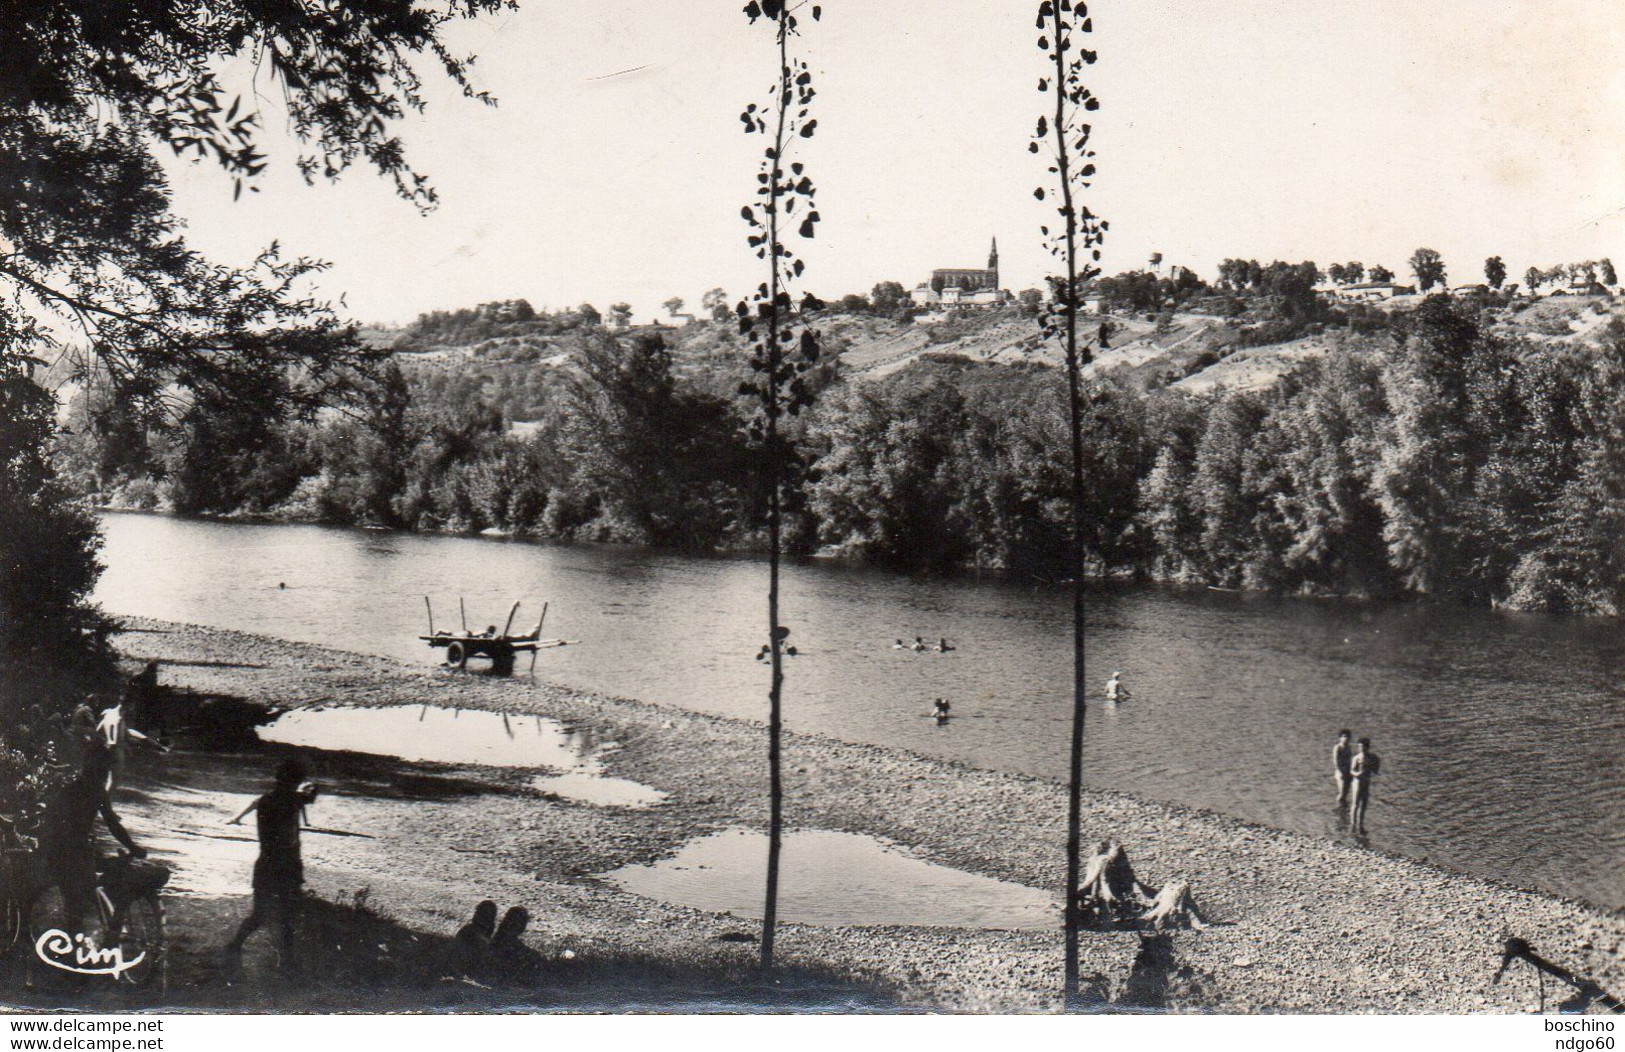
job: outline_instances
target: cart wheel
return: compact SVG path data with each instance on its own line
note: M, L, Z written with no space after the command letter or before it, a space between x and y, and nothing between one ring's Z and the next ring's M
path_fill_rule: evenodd
M446 655L447 664L452 667L461 669L465 667L468 655L465 644L459 641L453 641L448 645Z

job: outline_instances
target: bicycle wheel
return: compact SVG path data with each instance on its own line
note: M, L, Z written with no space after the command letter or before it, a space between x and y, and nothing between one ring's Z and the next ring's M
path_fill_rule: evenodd
M72 962L74 945L73 938L83 930L84 918L74 917L59 886L53 884L41 890L33 898L26 909L25 944L19 948L27 958L30 981L37 984L42 983L49 987L60 987L83 980L57 962ZM46 944L44 955L39 949L43 940Z
M158 894L147 894L132 901L125 912L119 944L125 961L137 963L119 975L119 981L138 987L156 986L161 989L166 977L166 951L163 907Z

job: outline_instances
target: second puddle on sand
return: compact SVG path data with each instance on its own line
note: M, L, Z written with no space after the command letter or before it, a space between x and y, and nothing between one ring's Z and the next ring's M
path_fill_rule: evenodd
M779 919L789 922L837 926L896 925L1011 930L1047 930L1060 925L1060 914L1051 895L1037 889L927 862L872 837L840 832L811 830L786 833L781 860ZM675 857L649 865L626 866L605 875L609 881L634 894L703 910L760 919L768 844L765 835L736 828L689 841Z
M412 762L533 769L542 772L532 783L536 789L570 800L602 806L647 807L663 802L668 794L636 782L605 776L602 759L615 745L597 740L590 730L573 728L550 718L424 706L364 708L292 709L258 732L264 741L328 750L391 756Z

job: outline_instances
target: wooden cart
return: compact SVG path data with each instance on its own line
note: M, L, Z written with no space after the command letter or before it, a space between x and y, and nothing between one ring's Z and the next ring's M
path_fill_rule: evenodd
M460 597L459 604L461 632L435 630L431 600L426 595L425 602L429 620L429 632L418 637L432 648L446 649L446 665L463 670L472 656L489 659L493 672L506 673L512 672L517 654L528 652L532 657L531 666L534 670L535 656L540 649L566 646L578 642L564 639L541 639L541 633L548 607L545 602L537 625L528 633L517 635L511 633L512 624L522 602L514 602L502 631L497 632L494 625L483 632L470 632L466 622L466 609Z

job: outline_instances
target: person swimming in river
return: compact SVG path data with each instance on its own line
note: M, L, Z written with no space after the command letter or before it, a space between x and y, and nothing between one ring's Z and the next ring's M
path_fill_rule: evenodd
M892 649L897 650L904 650L908 649L908 645L900 638L897 638L892 646Z
M916 652L922 652L929 649L929 645L924 641L922 637L917 635L911 645L911 649Z
M952 646L946 638L942 637L935 648L938 653L946 653L958 649Z
M1114 702L1129 699L1132 695L1121 681L1122 673L1114 670L1104 688L1104 695L1107 701Z
M946 722L950 717L951 704L947 699L939 697L934 701L932 714L938 722Z

